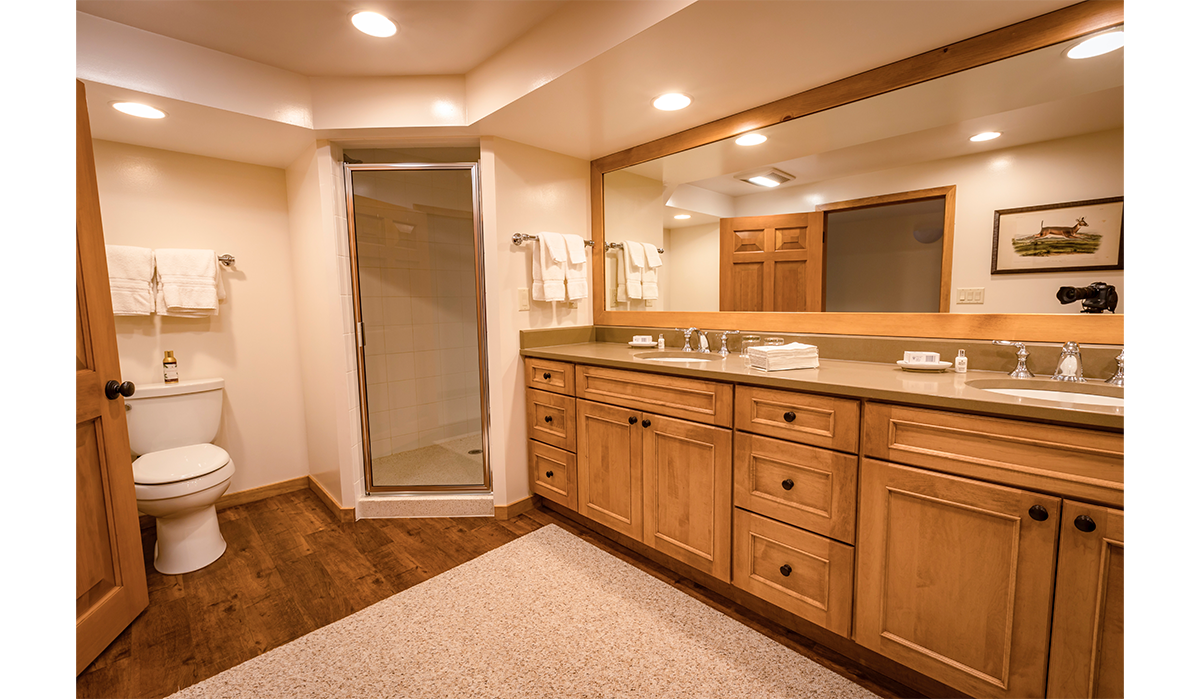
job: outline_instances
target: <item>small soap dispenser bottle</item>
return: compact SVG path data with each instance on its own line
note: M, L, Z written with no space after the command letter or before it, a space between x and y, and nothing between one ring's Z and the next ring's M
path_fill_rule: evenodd
M954 361L954 368L956 373L967 373L968 359L966 356L964 349L959 349L957 356Z
M665 348L665 340L664 335L660 332L657 343L657 348L661 350Z
M177 367L177 362L171 350L165 351L163 362L163 377L165 383L177 383L179 379Z

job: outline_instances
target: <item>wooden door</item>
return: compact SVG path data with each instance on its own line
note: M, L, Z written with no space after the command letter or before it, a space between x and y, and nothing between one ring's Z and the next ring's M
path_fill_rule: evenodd
M642 420L642 461L644 470L645 522L644 543L725 582L730 582L732 497L732 430L645 413Z
M1123 567L1123 511L1065 500L1063 508L1047 698L1124 698Z
M643 536L643 490L641 412L577 399L576 412L578 423L577 458L578 513L635 539L641 540Z
M89 124L83 83L77 81L77 356L76 493L77 674L83 671L148 604L148 591L142 551L123 398L107 399L104 387L109 380L121 381Z
M823 255L823 214L815 212L765 216L724 218L720 220L720 311L820 311L824 310Z
M1042 697L1045 690L1060 504L1059 498L943 474L864 459L860 479L861 497L857 554L855 638L856 642L975 697Z

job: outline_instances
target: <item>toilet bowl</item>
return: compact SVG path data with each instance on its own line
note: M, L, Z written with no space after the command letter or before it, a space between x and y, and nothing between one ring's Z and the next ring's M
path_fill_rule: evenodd
M217 433L223 398L223 379L215 378L138 386L135 395L126 399L131 451L139 456L133 463L135 494L139 511L156 518L155 570L168 575L188 573L205 567L220 558L226 549L226 543L220 532L215 505L228 488L236 467L226 450L210 443Z

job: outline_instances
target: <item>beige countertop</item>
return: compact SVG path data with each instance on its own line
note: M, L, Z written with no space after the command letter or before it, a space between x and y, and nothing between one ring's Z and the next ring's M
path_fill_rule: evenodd
M827 359L821 358L819 368L768 372L749 368L740 356L733 354L724 359L707 362L663 362L637 358L639 354L653 352L654 348L634 348L622 343L582 343L526 348L521 351L522 356L735 383L796 390L840 396L1051 422L1082 427L1124 430L1124 408L1017 397L994 393L969 385L980 380L1007 380L1007 373L983 371L929 373L903 370L895 364ZM1043 378L1028 381L1030 388L1046 388L1050 384ZM1103 384L1098 379L1088 383Z

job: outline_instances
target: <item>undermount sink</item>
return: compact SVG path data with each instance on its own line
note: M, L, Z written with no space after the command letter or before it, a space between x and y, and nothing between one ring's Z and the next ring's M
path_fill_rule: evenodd
M636 354L635 358L646 360L664 362L684 363L691 362L707 362L725 359L721 354L696 351L691 352L662 350Z
M1033 379L1010 379L984 379L968 381L967 385L977 389L1005 395L1036 400L1100 406L1124 407L1123 388L1107 384L1099 380L1083 383Z

